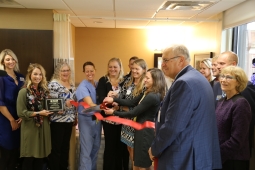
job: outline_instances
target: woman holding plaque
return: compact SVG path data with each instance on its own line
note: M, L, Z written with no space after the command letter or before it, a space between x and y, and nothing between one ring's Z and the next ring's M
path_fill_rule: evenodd
M50 123L51 131L51 135L52 149L49 158L50 170L56 170L67 169L68 167L69 152L70 140L72 131L72 127L77 124L76 108L70 104L70 100L74 100L75 87L71 79L71 69L69 65L65 62L61 62L56 65L51 81L48 85L49 93L51 98L63 99L64 104L63 105L62 111L55 111L51 116L51 125Z
M7 74L3 77L0 77L0 170L12 170L17 165L17 161L19 157L20 139L20 130L19 128L21 124L22 119L18 117L16 109L16 102L19 90L24 84L24 76L19 73L18 59L14 53L8 49L4 49L0 54L0 70L5 70Z
M120 170L123 168L122 165L122 156L123 158L122 148L123 144L120 140L121 128L122 126L113 122L109 121L104 121L102 122L104 133L105 141L105 145L103 161L103 170ZM107 73L107 74L99 79L98 85L96 89L97 97L97 103L100 104L103 102L104 98L108 96L110 91L113 91L115 94L119 92L121 87L121 84L123 80L123 69L121 61L119 58L111 58L108 63L107 68L108 68ZM100 112L105 116L105 115L104 111Z
M157 68L153 68L148 70L144 79L144 86L146 87L146 91L142 94L138 96L131 100L125 99L106 97L103 102L110 103L116 102L120 105L125 106L134 107L134 109L127 112L123 112L111 109L112 108L107 108L103 111L107 114L130 118L136 117L136 122L141 123L148 121L154 122L155 116L159 110L160 106L160 103L163 99L165 95L166 89L166 85L165 78L163 72ZM152 163L148 151L154 138L154 133L155 135L154 129L150 128L145 128L140 130L135 130L134 141L134 154L133 156L135 169L146 170L153 170Z
M17 112L19 117L22 118L21 129L20 157L24 157L23 158L22 170L41 170L43 166L43 159L49 155L51 150L51 138L49 120L49 115L53 113L44 109L44 104L45 100L48 96L49 92L48 91L46 77L46 73L43 67L39 64L34 64L30 64L27 71L26 80L26 87L20 90L18 95L17 102Z
M80 104L81 102L85 102L86 103L90 106L96 106L96 87L98 82L94 80L95 76L95 67L93 63L89 61L83 64L83 71L85 75L85 80L82 81L79 85L76 92L77 99L79 103L78 109L78 116L79 122L78 120L79 132L80 150L80 154L79 158L80 158L79 170L96 170L97 168L97 160L98 152L100 148L101 138L101 121L97 121L93 116L94 112L90 112L86 113L83 112L84 108L82 104Z

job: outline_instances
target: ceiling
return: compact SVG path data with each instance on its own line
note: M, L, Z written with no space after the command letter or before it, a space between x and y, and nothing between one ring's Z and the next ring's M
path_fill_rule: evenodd
M191 26L200 22L218 22L211 17L234 6L246 0L202 0L195 0L191 1L183 0L172 0L174 4L182 1L182 5L177 5L178 8L171 10L161 10L161 7L168 1L162 0L0 0L0 7L34 9L52 9L57 13L63 13L70 14L70 22L76 27L110 28L143 28L157 26ZM191 10L187 4L196 2L201 5L206 4L207 6L200 10Z

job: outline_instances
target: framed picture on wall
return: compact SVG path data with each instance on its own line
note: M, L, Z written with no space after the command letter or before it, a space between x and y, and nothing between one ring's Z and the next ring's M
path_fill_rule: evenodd
M154 68L158 68L161 69L162 59L162 53L155 53L154 56Z
M194 54L194 68L198 70L200 70L200 62L204 59L208 58L212 58L213 56L213 52L207 52L209 53Z

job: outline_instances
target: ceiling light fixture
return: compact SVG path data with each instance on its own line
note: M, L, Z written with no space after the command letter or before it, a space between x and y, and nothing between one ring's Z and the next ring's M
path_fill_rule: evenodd
M213 5L214 3L214 1L208 1L210 2L206 1L166 1L160 8L160 10L201 10L205 8L210 5Z

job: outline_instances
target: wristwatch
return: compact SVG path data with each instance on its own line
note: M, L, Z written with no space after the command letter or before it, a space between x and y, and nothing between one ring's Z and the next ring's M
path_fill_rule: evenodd
M40 112L36 112L36 116L40 116Z

